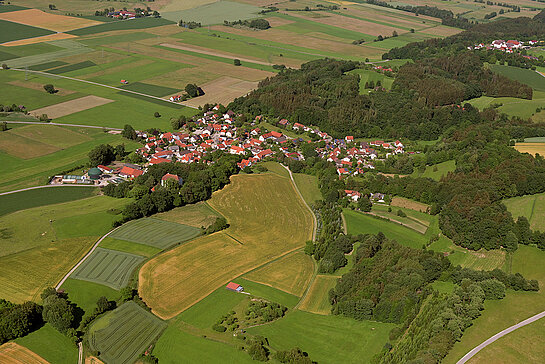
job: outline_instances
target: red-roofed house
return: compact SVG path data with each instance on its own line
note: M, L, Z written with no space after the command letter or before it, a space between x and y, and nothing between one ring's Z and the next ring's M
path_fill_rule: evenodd
M172 161L164 158L152 158L149 162L150 165L153 165L163 163L168 163Z
M269 156L273 154L272 150L271 149L267 149L260 152L255 156L260 159L260 160Z
M97 168L98 168L104 173L110 173L112 172L112 168L102 165L98 165Z
M244 149L242 147L236 146L231 146L230 150L230 154L233 154L240 155L244 154Z
M135 169L125 166L124 166L119 170L118 174L121 176L129 178L134 178L139 176L143 174L143 171L141 170Z
M242 286L233 282L231 282L227 284L226 289L237 292L242 292L244 290Z
M173 180L177 181L180 185L183 183L182 179L176 175L175 175L168 173L161 178L161 186L164 186L168 180Z

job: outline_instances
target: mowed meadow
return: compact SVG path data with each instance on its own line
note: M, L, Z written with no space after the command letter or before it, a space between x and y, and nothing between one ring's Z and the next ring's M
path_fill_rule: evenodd
M312 232L312 217L296 193L290 180L273 174L233 176L231 183L222 190L213 194L208 204L228 219L230 227L223 231L196 239L164 253L147 262L139 272L139 292L144 300L159 317L170 318L191 306L234 278L265 264L290 252L302 248L306 240L310 239Z

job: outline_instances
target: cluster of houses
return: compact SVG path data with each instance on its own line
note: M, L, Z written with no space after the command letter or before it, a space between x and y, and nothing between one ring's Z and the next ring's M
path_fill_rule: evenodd
M527 42L520 41L516 40L494 40L491 44L480 43L473 46L468 46L468 50L477 50L481 49L494 50L498 50L503 51L507 53L512 53L516 50L521 49L528 49L541 43L536 40L531 40Z
M120 10L118 11L109 12L108 14L108 17L120 19L132 19L136 18L137 15L136 12L132 11L122 10Z
M378 72L384 73L385 72L393 72L393 69L389 67L375 66L374 65L373 69Z

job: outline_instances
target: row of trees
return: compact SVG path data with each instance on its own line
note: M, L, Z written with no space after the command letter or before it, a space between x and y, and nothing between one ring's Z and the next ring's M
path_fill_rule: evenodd
M225 26L242 26L260 30L265 30L270 28L270 24L267 20L262 18L257 18L259 19L245 20L239 20L231 22L225 20L224 23Z

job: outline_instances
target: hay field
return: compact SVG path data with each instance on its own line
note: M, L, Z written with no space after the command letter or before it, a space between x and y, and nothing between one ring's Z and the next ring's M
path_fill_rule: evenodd
M324 275L317 275L314 280L307 294L304 298L299 307L300 310L322 315L327 315L331 314L331 306L329 302L328 295L329 291L336 286L336 281L340 277Z
M172 210L154 215L154 218L178 223L191 226L198 228L205 227L205 228L214 223L219 214L211 208L210 208L206 202L198 202L198 203L176 208Z
M219 103L225 105L227 105L235 99L235 98L243 96L247 94L258 87L258 82L246 81L226 76L224 76L204 84L201 86L205 93L205 95L188 100L183 104L195 107L201 106L207 103Z
M14 134L3 135L8 133L3 133L0 136L0 150L14 157L25 159L31 159L52 153L61 149L57 147L36 141L31 141L28 139Z
M400 207L409 209L421 212L426 213L430 207L429 205L419 202L405 198L397 196L394 196L391 201L390 205L396 207Z
M166 12L162 12L161 14L163 18L176 22L183 18L186 21L194 21L202 23L204 25L223 23L224 20L232 21L249 19L259 17L258 12L263 9L253 5L239 3L231 1L218 1L214 2L203 0L198 0L198 3L191 2L191 8L180 10L168 11L168 6ZM202 5L196 7L192 4L197 4L202 2Z
M30 81L25 82L18 80L14 80L16 81L11 81L7 83L14 86L15 86L28 88L34 90L36 90L42 92L44 91L43 84L38 83L34 82L28 82ZM56 95L63 96L69 95L75 93L75 91L63 89L56 88L57 91ZM36 69L31 67L30 67L29 69ZM54 65L54 62L49 63Z
M511 198L502 201L516 220L519 216L523 216L527 218L532 229L536 230L545 231L545 194L541 194L529 195Z
M149 345L155 341L166 327L166 323L149 313L132 301L130 301L101 317L90 327L89 332L90 337L89 342L92 348L100 353L99 358L108 363L121 363L125 364L132 363L147 349Z
M314 269L314 264L313 259L301 251L287 255L262 267L248 273L244 277L245 279L273 287L278 289L300 297L302 296L311 279Z
M96 107L101 106L114 101L113 100L91 95L53 105L38 109L32 110L31 113L36 115L40 115L45 114L50 118L54 119L69 115Z
M540 154L541 156L545 156L545 143L516 143L515 147L514 148L518 151L522 153L528 153L533 155Z
M139 292L148 305L161 317L171 317L191 306L218 288L236 277L303 246L304 242L310 238L312 233L312 217L296 194L294 188L289 180L272 174L233 176L231 183L222 190L214 193L209 204L228 219L230 227L224 231L197 239L162 254L147 262L139 272Z
M105 285L117 290L127 285L133 271L145 258L141 256L123 252L98 247L89 258L72 273L70 277L76 279L83 280Z
M42 358L38 355L26 348L13 342L9 342L0 346L0 364L48 364L49 362Z
M64 32L72 30L101 24L101 22L91 20L79 17L74 17L62 15L47 13L37 9L27 9L12 12L0 13L0 20L4 20L26 25L42 28L57 32Z
M156 248L165 249L173 245L190 240L201 234L201 230L194 227L153 218L144 218L128 222L112 233L109 237L151 246Z

